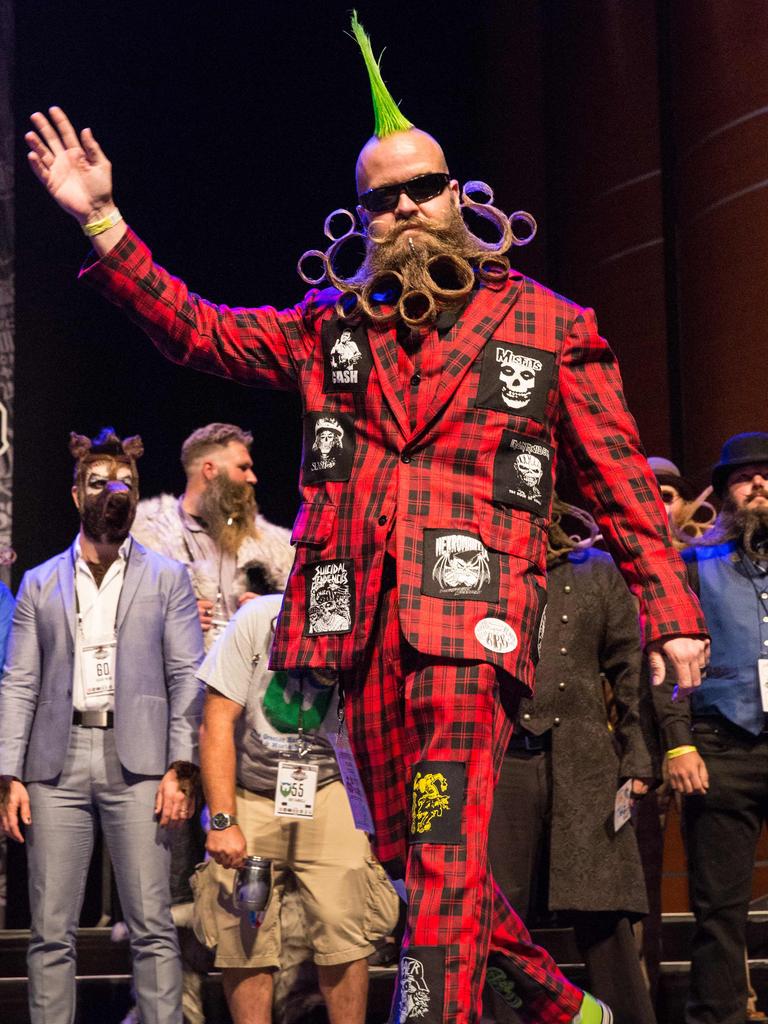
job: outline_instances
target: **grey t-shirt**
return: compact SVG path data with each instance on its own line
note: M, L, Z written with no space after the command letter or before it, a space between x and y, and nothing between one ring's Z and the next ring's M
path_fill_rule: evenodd
M319 768L318 786L324 785L341 778L331 745L322 733L323 723L329 730L336 727L338 703L337 687L317 684L311 670L273 671L267 668L273 633L272 624L280 609L283 595L273 594L249 600L233 617L204 660L197 675L207 685L245 709L235 725L237 784L256 792L271 792L275 789L278 761L299 759L298 738L299 710L301 706L305 741L310 749L305 759Z

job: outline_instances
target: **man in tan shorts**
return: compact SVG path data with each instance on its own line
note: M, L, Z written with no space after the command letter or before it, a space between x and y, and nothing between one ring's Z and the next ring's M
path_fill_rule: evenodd
M374 951L374 943L391 933L397 918L399 900L373 855L365 832L355 827L352 811L329 736L337 730L337 690L308 670L301 673L273 672L267 667L274 621L280 609L281 595L270 595L250 601L237 613L203 663L199 675L207 687L201 739L201 768L212 824L206 845L212 859L198 885L199 910L210 941L216 943L216 966L222 969L224 991L235 1024L270 1024L274 974L281 962L280 904L289 874L293 874L306 918L307 933L331 1024L364 1024L368 985L367 956ZM259 928L235 910L232 899L235 870L249 854L272 860L273 895ZM288 794L293 770L287 764L300 764L301 797Z

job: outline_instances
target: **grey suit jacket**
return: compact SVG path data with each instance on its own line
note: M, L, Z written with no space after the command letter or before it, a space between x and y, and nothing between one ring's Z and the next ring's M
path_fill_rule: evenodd
M118 756L125 769L138 775L161 776L174 760L198 762L198 737L202 691L195 673L204 653L196 603L185 567L145 548L133 540L118 606L115 696L115 731ZM72 697L76 616L74 581L74 546L26 573L19 591L0 691L0 774L15 776L27 782L53 779L61 772L67 750L73 711Z

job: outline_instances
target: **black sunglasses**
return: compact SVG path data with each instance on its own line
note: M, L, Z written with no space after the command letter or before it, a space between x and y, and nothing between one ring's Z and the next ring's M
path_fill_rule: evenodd
M372 213L390 212L397 207L401 193L404 192L415 204L421 204L440 195L448 185L450 181L449 173L434 172L416 176L408 181L370 189L359 196L359 202L368 211Z

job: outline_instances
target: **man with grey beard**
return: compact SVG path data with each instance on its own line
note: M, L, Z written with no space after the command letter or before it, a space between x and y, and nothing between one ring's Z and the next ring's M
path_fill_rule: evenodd
M693 587L697 589L711 636L711 660L707 678L687 701L674 701L670 683L658 703L671 785L685 797L683 806L692 902L697 924L691 951L691 979L685 1024L729 1024L746 1019L747 983L744 968L745 931L756 845L768 815L768 433L744 433L727 440L711 477L714 490L724 504L713 529L684 553Z
M207 650L241 604L259 594L283 591L294 558L288 531L267 521L259 512L253 491L257 480L249 450L253 439L251 434L232 424L211 423L194 431L182 444L181 460L187 479L185 491L179 498L166 494L139 502L133 533L144 545L187 565L195 592Z

